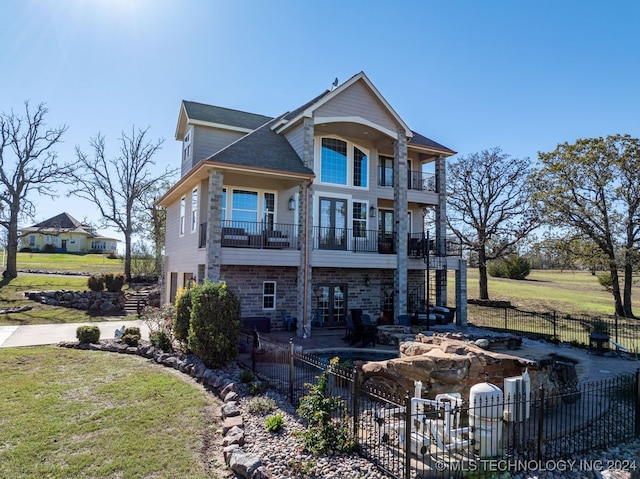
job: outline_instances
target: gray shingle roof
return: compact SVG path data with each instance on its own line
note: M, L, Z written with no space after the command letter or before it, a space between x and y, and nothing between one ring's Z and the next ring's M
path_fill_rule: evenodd
M272 119L272 117L231 109L194 102L183 100L188 117L192 119L214 123L217 123L254 130Z
M410 145L423 146L440 150L444 152L455 154L455 151L448 148L412 130L413 136L408 142Z
M65 212L36 224L31 228L46 229L58 229L71 230L82 227L82 223L74 218L69 214Z
M285 137L271 130L271 125L276 119L260 127L207 159L219 163L225 163L252 168L266 169L308 175L313 175L313 171L305 166L296 152L291 146Z

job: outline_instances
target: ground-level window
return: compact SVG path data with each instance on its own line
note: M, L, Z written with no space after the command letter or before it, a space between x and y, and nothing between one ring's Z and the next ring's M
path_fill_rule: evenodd
M263 281L263 310L276 310L276 283L273 281Z

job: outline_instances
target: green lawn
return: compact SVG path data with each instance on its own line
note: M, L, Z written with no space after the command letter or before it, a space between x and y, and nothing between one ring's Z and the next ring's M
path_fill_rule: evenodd
M224 465L215 447L219 440L217 433L219 418L213 413L220 405L197 384L187 377L139 357L50 347L0 349L0 389L0 477L13 478L198 478L223 477Z
M489 277L489 295L492 300L509 300L515 306L521 309L540 312L549 311L557 311L564 314L610 315L614 312L612 295L600 286L596 277L587 272L581 271L554 271L532 270L526 280L521 281ZM468 268L468 298L477 298L479 289L477 268ZM634 284L632 295L635 314L640 314L640 285ZM450 303L454 303L454 287L448 289ZM452 273L448 280L454 285L454 277Z
M123 261L119 259L110 259L104 254L87 254L83 255L56 253L28 253L24 252L17 255L17 266L19 270L35 270L56 272L57 271L91 273L122 273L124 269Z

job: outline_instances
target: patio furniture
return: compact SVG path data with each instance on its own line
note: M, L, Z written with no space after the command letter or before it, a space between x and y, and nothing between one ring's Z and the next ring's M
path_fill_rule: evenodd
M221 246L249 246L249 236L243 228L229 227L223 227L221 233Z
M269 230L264 232L265 242L266 247L273 248L277 248L281 249L287 247L290 245L288 236L280 231L274 230Z

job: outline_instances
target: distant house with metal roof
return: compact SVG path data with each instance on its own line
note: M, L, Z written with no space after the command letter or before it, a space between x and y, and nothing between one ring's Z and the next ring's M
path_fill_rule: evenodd
M116 252L118 240L101 235L93 226L79 221L65 212L36 224L28 227L19 229L21 241L20 249L28 248L32 251L50 251L72 253L107 253Z

